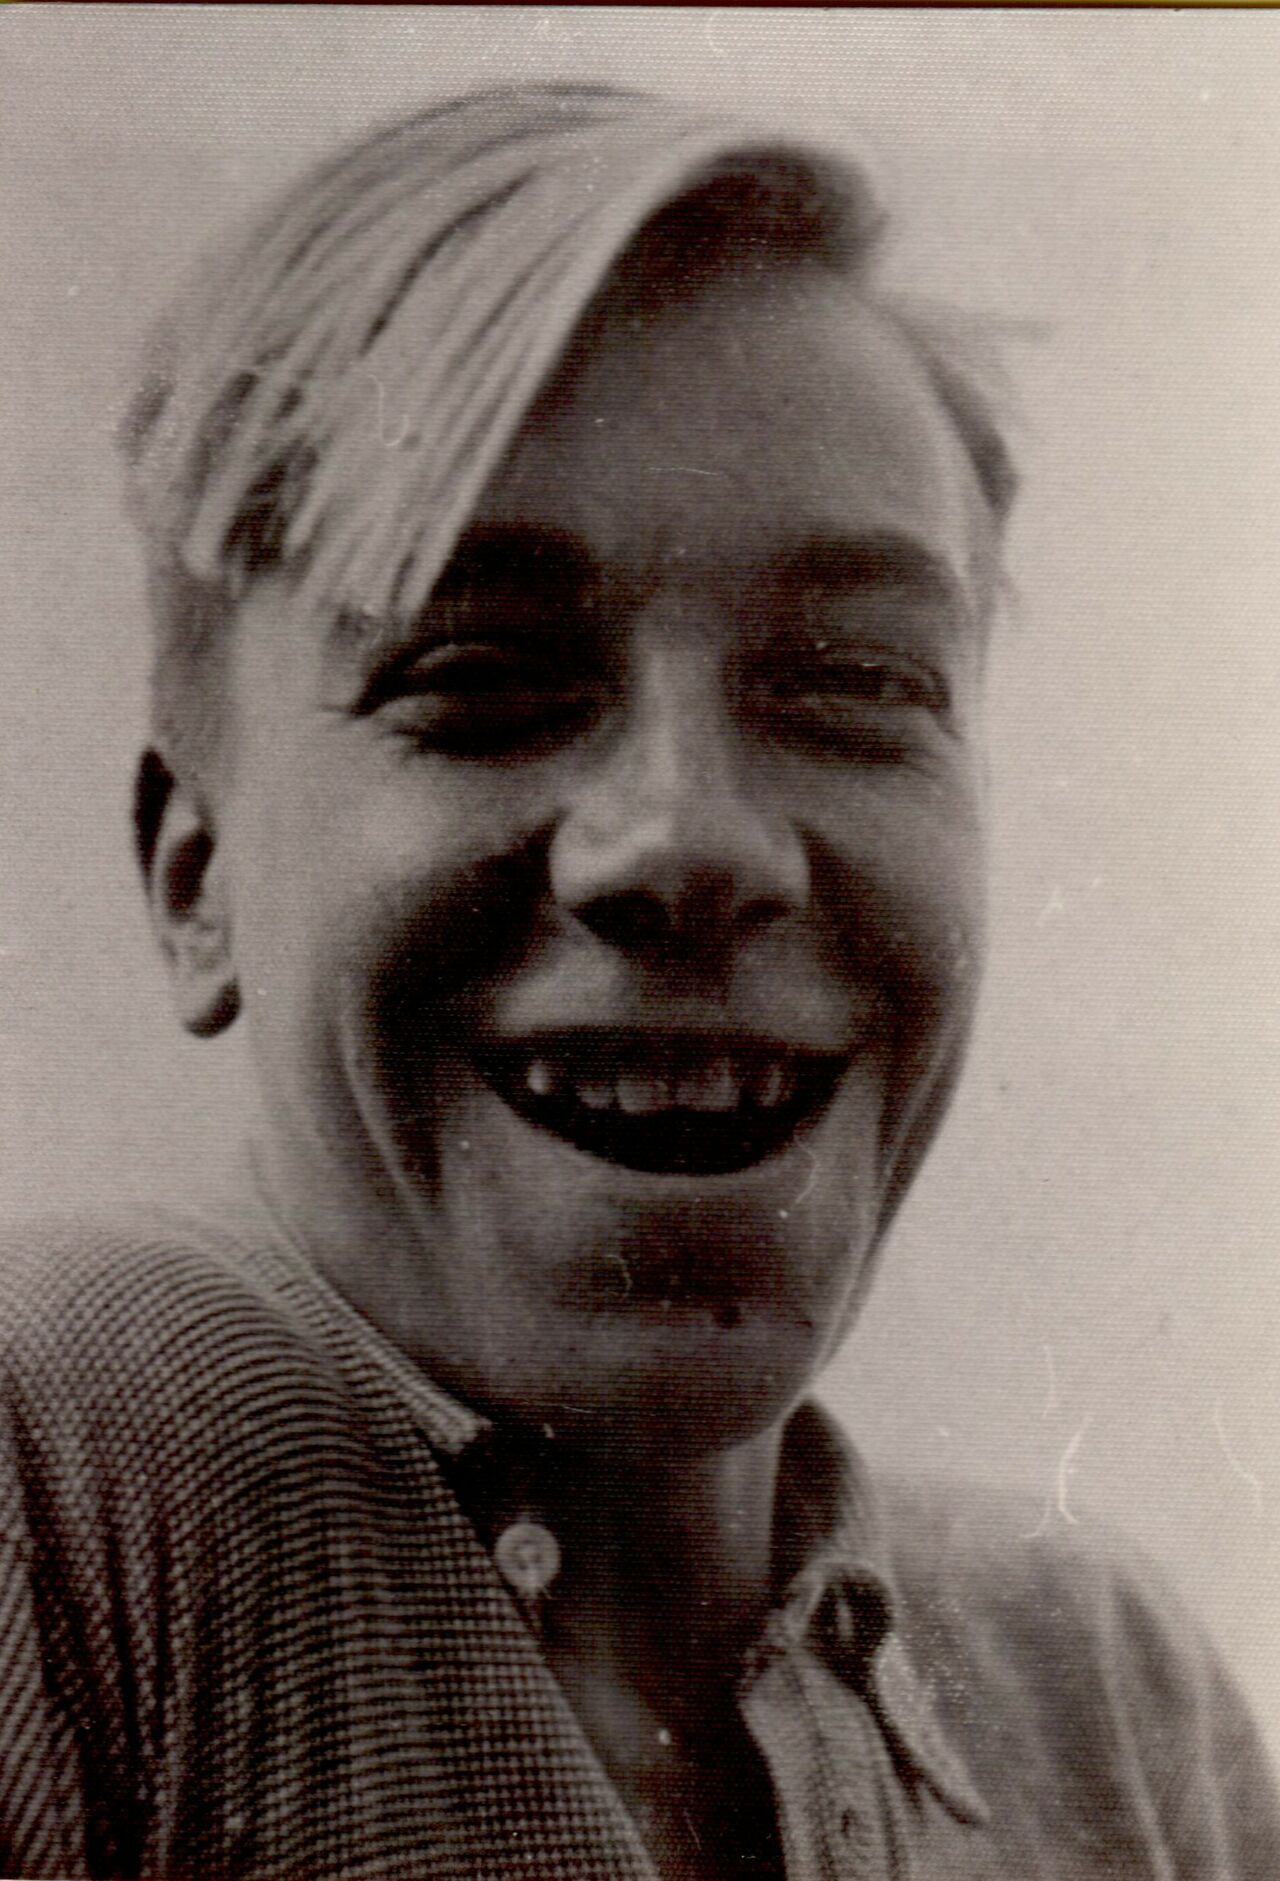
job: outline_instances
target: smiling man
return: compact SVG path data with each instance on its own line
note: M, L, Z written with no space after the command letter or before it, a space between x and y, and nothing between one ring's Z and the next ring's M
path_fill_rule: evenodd
M1280 1871L1278 1819L1250 1726L1196 1631L1122 1554L1025 1535L1017 1505L871 1482L806 1393L857 1314L893 1212L927 1148L963 1058L983 947L982 674L1012 474L957 328L892 302L874 284L877 205L850 163L645 97L568 87L486 94L420 113L317 171L197 281L159 340L129 428L133 504L148 544L157 635L154 742L140 770L137 827L149 898L183 1022L199 1035L247 1024L262 1095L244 1192L217 1217L44 1227L7 1254L0 1866L25 1875L591 1877L1254 1878Z

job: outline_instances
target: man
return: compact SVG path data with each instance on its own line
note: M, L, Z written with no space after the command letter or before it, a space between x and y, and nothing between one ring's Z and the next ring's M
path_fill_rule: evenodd
M538 1877L1260 1877L1276 1871L1280 1821L1250 1725L1200 1637L1116 1551L1027 1537L1003 1503L872 1483L805 1393L857 1314L889 1223L945 1108L970 1026L983 934L982 670L1013 476L959 332L887 299L873 280L877 205L849 163L648 98L568 87L486 94L420 113L316 172L196 283L159 344L129 428L133 503L147 541L156 624L155 741L140 770L137 827L150 904L183 1021L196 1034L247 1024L262 1092L245 1193L216 1218L57 1225L13 1239L5 1268L4 1636L0 1641L0 1866L19 1874Z

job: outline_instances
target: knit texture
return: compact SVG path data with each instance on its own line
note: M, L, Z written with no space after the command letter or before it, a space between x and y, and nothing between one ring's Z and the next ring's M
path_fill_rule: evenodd
M12 1876L528 1877L553 1881L654 1881L653 1865L483 1543L449 1488L448 1468L484 1429L382 1340L286 1247L160 1216L139 1229L44 1225L0 1249L0 1871ZM899 1878L1152 1876L1260 1881L1280 1872L1280 1822L1250 1726L1190 1624L1162 1604L1144 1571L1026 1536L1025 1509L905 1488L876 1501L855 1459L818 1411L797 1412L788 1433L782 1506L800 1557L742 1680L741 1711L770 1775L789 1876Z

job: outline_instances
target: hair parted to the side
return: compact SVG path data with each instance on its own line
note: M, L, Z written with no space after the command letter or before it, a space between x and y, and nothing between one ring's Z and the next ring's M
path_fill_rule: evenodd
M123 432L131 513L144 532L154 627L153 730L174 772L200 777L217 747L222 685L218 665L237 602L254 579L281 573L319 609L390 621L423 607L480 496L593 303L608 284L655 297L721 269L808 262L846 274L864 289L883 216L863 171L850 157L646 94L568 83L484 92L423 109L307 174L230 249L212 256L153 336ZM995 519L1002 520L1014 486L989 359L963 322L876 297L913 346L962 436Z

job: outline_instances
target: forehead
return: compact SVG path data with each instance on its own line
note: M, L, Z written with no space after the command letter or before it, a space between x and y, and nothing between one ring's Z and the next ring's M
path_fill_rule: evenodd
M478 525L533 527L575 538L598 560L623 565L679 560L689 569L729 565L746 573L807 541L891 543L904 560L950 577L982 613L982 573L992 561L994 531L969 456L917 357L889 320L841 279L816 269L794 268L772 276L718 280L673 303L653 308L617 307L593 321L530 414L475 512Z
M470 517L449 578L507 592L530 582L566 595L597 572L642 584L678 565L683 579L731 590L739 618L757 583L799 582L862 587L867 578L941 603L948 619L972 622L981 637L989 611L998 535L967 452L917 356L889 319L838 276L798 267L749 279L727 277L651 307L603 302L534 406ZM362 665L417 635L419 620L353 610L321 613L277 591L266 597L251 592L240 612L250 642L258 616L271 621L276 660Z

